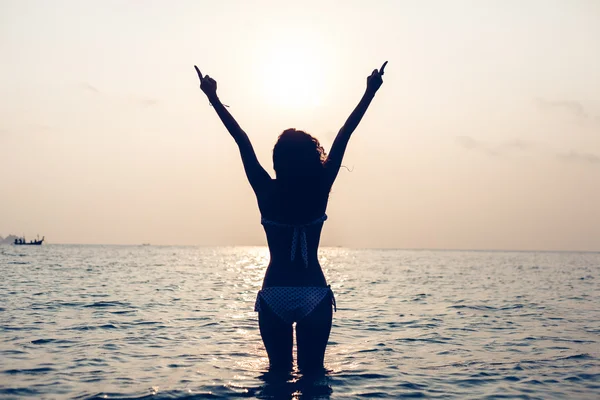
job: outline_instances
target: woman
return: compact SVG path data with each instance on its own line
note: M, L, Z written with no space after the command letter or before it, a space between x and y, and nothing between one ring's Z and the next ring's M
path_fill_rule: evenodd
M375 69L367 79L366 92L334 140L328 156L318 140L305 132L294 129L286 129L279 137L273 149L273 164L277 179L272 179L259 162L248 137L218 98L216 81L207 75L203 76L199 69L195 66L200 82L200 86L223 123L238 145L246 174L256 196L270 252L270 262L265 275L262 288L256 299L255 309L258 313L260 331L272 368L291 369L293 362L293 323L296 322L297 362L301 371L322 369L325 351L332 324L332 306L335 307L335 300L319 264L317 252L330 191L340 168L345 150L351 135L358 125L382 82L386 61L380 70Z

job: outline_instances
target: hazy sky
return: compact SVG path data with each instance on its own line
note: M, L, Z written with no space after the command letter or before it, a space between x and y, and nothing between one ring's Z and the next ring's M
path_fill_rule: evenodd
M278 134L287 127L303 129L319 137L327 148L364 91L366 75L389 59L382 87L350 143L344 164L352 170L341 172L332 192L322 244L365 247L575 250L600 250L600 2L595 0L389 1L62 1L0 0L0 234L45 235L49 243L188 244L266 244L255 199L244 175L237 147L199 89L194 64L218 81L220 97L252 139L261 162L272 173L271 150Z

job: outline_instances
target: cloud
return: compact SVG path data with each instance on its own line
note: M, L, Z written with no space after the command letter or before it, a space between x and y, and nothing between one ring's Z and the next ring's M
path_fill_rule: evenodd
M86 82L84 82L80 84L81 88L89 92L99 94L100 92L96 87Z
M140 97L128 96L124 98L117 95L100 91L98 88L88 82L82 82L78 85L80 89L89 93L100 96L105 100L116 101L123 101L128 102L132 105L136 105L145 108L151 107L156 105L160 102L157 99L149 97Z
M561 153L557 154L558 158L564 161L575 162L579 162L593 164L600 164L600 156L590 153L584 153L572 151L566 153Z
M515 139L510 141L503 143L498 146L501 149L505 149L512 150L510 149L525 150L529 150L533 149L537 147L537 144L536 144L532 142L519 139Z
M13 137L25 135L30 135L41 134L52 131L54 127L49 125L40 123L31 123L27 124L18 124L13 126L9 128L0 128L0 137Z
M584 107L580 102L568 100L550 100L539 98L536 101L539 107L544 110L554 110L561 109L570 113L580 118L587 118L589 116Z
M158 100L151 98L143 98L137 100L138 104L142 106L143 107L149 107L154 106L158 104Z
M49 131L53 129L53 127L49 125L45 124L32 124L31 126L31 130L40 131Z
M472 150L479 151L491 156L499 156L503 155L507 152L507 148L514 147L514 142L508 142L501 145L494 146L482 141L477 140L469 136L458 136L455 138L458 145L468 150Z
M457 136L456 138L456 142L463 147L467 149L474 149L478 148L482 146L482 142L480 142L476 140L469 136Z
M478 151L491 156L506 156L516 151L531 151L535 154L555 157L561 161L566 162L572 162L597 165L600 164L600 155L590 153L574 151L566 152L557 152L548 148L542 143L537 143L516 139L496 145L492 145L482 141L477 140L469 136L458 136L455 141L462 147L471 151Z

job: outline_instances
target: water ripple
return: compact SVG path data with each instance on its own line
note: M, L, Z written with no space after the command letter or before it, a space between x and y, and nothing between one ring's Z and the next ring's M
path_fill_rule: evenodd
M269 256L264 248L214 248L118 246L46 246L36 249L15 249L10 246L0 247L0 386L1 398L114 399L215 399L245 398L280 399L410 398L462 399L467 398L497 399L600 398L600 279L600 253L529 253L323 249L321 261L339 302L326 359L327 372L306 377L297 371L286 374L271 373L259 334L253 304Z

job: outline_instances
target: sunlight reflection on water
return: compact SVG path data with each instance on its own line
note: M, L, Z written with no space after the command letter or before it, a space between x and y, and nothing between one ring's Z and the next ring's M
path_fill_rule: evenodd
M327 399L362 397L393 398L404 397L457 398L495 396L546 398L591 398L600 396L600 309L599 253L524 253L322 249L321 262L339 304L326 357L326 375L270 374L253 307L268 260L267 248L227 248L95 246L46 246L35 249L0 247L0 331L0 397L99 398L236 398L278 398Z

